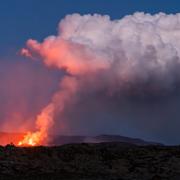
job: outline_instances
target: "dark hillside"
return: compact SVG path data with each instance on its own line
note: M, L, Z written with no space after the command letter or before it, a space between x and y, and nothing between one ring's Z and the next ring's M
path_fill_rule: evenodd
M81 143L83 144L71 144L54 147L44 147L20 148L10 145L4 147L0 147L0 179L46 179L79 180L117 180L142 180L140 179L149 180L157 180L161 179L180 180L180 146L171 147L150 145L152 146L140 146L124 143L111 143L89 144Z

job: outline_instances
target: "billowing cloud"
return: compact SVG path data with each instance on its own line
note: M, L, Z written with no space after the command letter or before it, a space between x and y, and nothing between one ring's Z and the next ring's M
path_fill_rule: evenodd
M48 106L43 109L37 120L37 132L43 135L42 142L46 139L50 128L57 123L57 119L61 119L70 107L72 111L81 107L79 103L87 98L88 102L92 102L92 104L101 104L102 107L107 106L102 110L93 110L106 115L109 104L117 116L116 117L123 124L130 123L132 127L135 123L143 124L144 129L151 128L149 132L153 133L153 128L157 119L164 116L161 110L158 112L154 111L153 118L151 119L153 126L149 127L149 117L145 118L152 110L151 100L160 105L163 99L167 99L166 104L169 100L169 96L173 96L178 90L180 79L180 14L168 15L161 13L154 15L140 13L136 13L117 20L111 20L109 16L95 15L82 15L77 14L67 15L59 24L57 36L46 37L42 43L31 39L27 41L27 46L22 49L22 54L29 57L41 59L47 67L54 67L65 72L64 80L61 80L59 89ZM160 127L157 122L157 132L164 136L165 127ZM121 112L128 103L128 116L124 116ZM140 116L144 121L137 122ZM66 120L70 124L76 122L74 118L74 122ZM142 100L144 106L139 105ZM139 106L142 110L139 115ZM94 97L93 101L88 97ZM148 127L146 127L146 121L148 121ZM87 110L91 111L92 107ZM158 121L162 124L162 120ZM141 129L135 125L134 127ZM164 122L167 122L166 117Z

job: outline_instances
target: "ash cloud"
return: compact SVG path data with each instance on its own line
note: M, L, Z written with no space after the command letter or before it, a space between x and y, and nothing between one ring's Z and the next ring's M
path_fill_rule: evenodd
M104 16L96 14L92 15L82 15L76 14L68 15L59 23L57 36L46 37L42 43L31 39L27 41L27 46L21 50L23 55L34 58L41 59L47 67L54 67L65 72L64 78L60 82L59 89L53 97L51 102L45 107L37 118L36 125L38 131L45 133L45 138L49 132L49 128L55 130L61 133L93 133L97 134L102 133L123 133L126 135L139 136L154 140L159 140L168 143L180 143L177 138L179 134L177 126L179 122L180 113L178 112L179 100L180 64L180 14L174 14L167 15L163 13L152 15L138 12L118 20L111 20L109 16Z

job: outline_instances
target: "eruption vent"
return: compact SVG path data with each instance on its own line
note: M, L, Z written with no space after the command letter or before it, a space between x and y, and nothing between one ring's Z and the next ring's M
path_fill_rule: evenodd
M105 91L106 96L140 94L160 94L163 92L172 91L180 79L180 14L172 15L168 15L161 13L154 15L139 13L127 16L119 20L110 20L110 16L94 15L84 15L82 16L78 14L68 15L60 22L57 36L49 36L41 43L31 39L27 41L27 46L21 50L22 55L26 56L33 59L41 59L47 67L55 67L66 72L60 83L59 89L52 99L49 105L47 105L37 117L36 122L36 131L27 133L23 140L19 142L19 145L36 145L48 143L48 137L49 129L56 123L55 118L56 114L61 114L68 105L79 99L81 93L95 93Z

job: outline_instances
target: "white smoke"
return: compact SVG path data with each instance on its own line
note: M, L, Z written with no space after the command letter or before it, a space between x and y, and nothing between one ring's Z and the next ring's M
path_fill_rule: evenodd
M81 93L91 93L105 90L107 95L120 94L125 91L132 93L159 94L164 91L174 90L180 81L180 14L168 15L161 13L153 15L141 13L138 12L132 15L125 16L124 18L117 20L111 20L109 16L104 16L96 14L92 15L82 15L76 14L68 15L59 23L58 34L55 36L49 36L41 43L31 39L27 41L27 47L22 50L22 54L32 58L36 57L42 59L45 64L50 67L55 67L66 71L65 80L61 82L59 91L53 98L52 103L56 107L52 110L58 112L58 111L66 108L66 102L70 103L71 99L73 99ZM46 122L47 128L49 126Z

